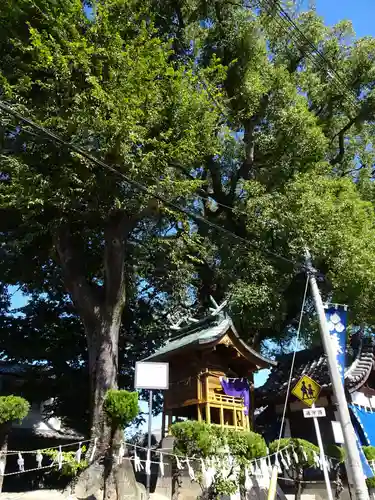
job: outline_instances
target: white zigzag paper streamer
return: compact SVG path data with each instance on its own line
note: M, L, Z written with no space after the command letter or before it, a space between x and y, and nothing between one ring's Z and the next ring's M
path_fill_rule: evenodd
M20 472L24 472L25 468L24 470L24 460L21 453L19 451L18 453L18 457L17 462L19 469Z
M94 443L90 457L90 463L94 460L96 451L97 444L98 438L95 438L94 441Z
M42 466L43 457L42 453L38 450L36 456L37 468L41 468Z
M164 477L164 466L163 455L161 452L159 455L159 465L161 477Z
M123 458L125 453L125 447L123 442L121 442L118 454L117 460L117 464L119 465L123 462Z
M143 470L143 466L141 462L140 458L137 454L136 452L136 448L134 448L134 463L135 471L137 472L141 472L139 471Z
M58 469L61 470L62 468L63 460L62 449L60 445L59 448L59 449L57 457L58 465Z
M291 468L292 462L292 460L290 455L288 451L288 449L285 453L285 457L289 468L290 466Z
M248 468L246 466L245 471L245 478L244 487L246 491L252 490L251 489L253 485L251 477L250 477Z
M81 446L81 442L80 442L77 450L75 454L75 459L77 463L80 463L81 462L82 450Z
M280 454L280 459L283 466L286 471L288 469L288 465L286 461L283 453L281 451Z
M193 469L188 458L186 458L186 463L188 470L189 476L192 481L195 481L195 474Z
M147 452L146 460L145 465L145 469L146 475L151 475L151 464L150 453L150 449L148 449Z

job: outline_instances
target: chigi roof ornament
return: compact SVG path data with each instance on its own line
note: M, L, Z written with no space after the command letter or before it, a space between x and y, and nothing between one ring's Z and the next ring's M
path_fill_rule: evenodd
M181 314L178 313L174 314L168 314L167 317L171 324L171 330L180 330L183 324L190 324L199 322L200 320L196 318L190 316L186 314ZM211 316L215 316L222 312L228 304L228 300L224 300L220 305L216 302L212 296L210 296L210 300L213 306L209 308L210 313L211 311Z

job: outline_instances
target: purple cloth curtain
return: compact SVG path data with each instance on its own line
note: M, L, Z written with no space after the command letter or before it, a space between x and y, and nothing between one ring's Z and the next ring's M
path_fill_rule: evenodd
M250 393L249 384L247 380L243 378L227 379L221 378L220 382L224 392L227 396L239 397L243 398L245 407L244 412L247 416L249 412L250 400Z

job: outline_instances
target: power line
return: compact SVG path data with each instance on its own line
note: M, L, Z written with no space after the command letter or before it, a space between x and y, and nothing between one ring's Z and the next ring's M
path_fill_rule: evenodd
M299 36L295 33L288 31L288 34L296 40L300 42L301 38L310 46L313 56L314 52L325 64L325 65L329 70L329 75L335 82L335 77L341 85L345 87L347 96L350 97L351 102L356 108L358 104L356 94L348 87L348 82L344 80L332 63L325 55L301 29L295 21L291 17L287 11L278 3L272 4L266 1L262 2L259 0L259 6L263 7L270 16L272 7L275 7L279 14L279 18L284 24L288 24L294 28L294 30L298 32ZM342 87L336 87L342 94ZM371 91L369 87L365 85L366 90ZM265 4L268 3L269 8L268 10ZM302 53L307 54L306 52L301 51ZM272 17L276 20L275 16Z
M254 248L275 258L280 259L295 266L297 265L294 261L272 251L261 248L235 233L197 214L195 214L184 208L151 191L144 185L132 179L112 166L105 163L80 147L66 141L59 136L32 121L25 117L3 102L0 102L0 108L61 144L85 157L92 162L120 176L129 184L176 210L197 221L202 222L211 227ZM341 83L345 85L339 74L329 61L306 35L301 31L299 27L285 10L280 5L276 4L269 4L269 8L275 7L280 14L279 18L273 17L278 26L296 42L300 42L300 39L296 33L290 31L285 28L286 24L291 25L303 38L316 54L326 63L336 76ZM215 204L228 210L247 216L246 212L238 210L230 206L218 201L209 195L205 196L197 194L195 195L206 202L209 198L213 199ZM223 109L218 104L209 90L206 82L201 79L199 74L198 78L215 106L218 107L222 115L225 116ZM316 65L316 62L311 53L304 51L298 45L298 49ZM272 11L266 8L266 3L259 2L259 6L263 7L269 15ZM351 97L357 98L354 93Z
M261 248L247 239L197 214L195 214L184 208L168 200L163 196L152 191L141 183L128 177L127 175L92 155L84 149L63 139L63 138L31 120L27 118L7 104L0 100L0 109L42 133L49 138L61 144L67 148L79 154L98 166L102 167L123 178L127 184L131 185L141 192L146 194L179 212L196 221L203 223L220 232L247 245L252 248L269 256L282 261L300 269L305 268L304 264L298 264L292 260L286 257L271 251L267 249Z

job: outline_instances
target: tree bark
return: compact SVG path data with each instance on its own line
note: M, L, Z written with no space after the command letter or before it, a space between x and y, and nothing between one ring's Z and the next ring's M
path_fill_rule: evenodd
M0 471L4 472L5 470L7 454L8 446L8 437L11 425L5 424L0 427L0 465L1 463ZM0 474L0 494L2 491L4 476Z
M297 474L297 478L295 484L295 500L301 500L302 492L302 485L303 475L303 471L299 470Z
M119 444L120 437L118 433L114 435L105 413L103 405L106 394L109 389L117 389L119 332L122 314L125 303L125 253L127 239L136 222L134 218L129 218L123 211L116 211L111 214L106 222L104 233L104 251L103 258L104 278L102 287L90 282L83 274L84 267L77 242L79 235L73 235L68 224L63 225L56 236L55 245L64 276L65 285L80 316L84 326L87 342L91 397L91 427L90 438L95 440L95 455L92 459L99 465L95 473L95 467L91 468L98 477L98 470L104 471L104 483L98 484L98 489L104 489L105 500L116 500L120 498L115 475L112 467L113 451ZM94 447L92 442L87 455L89 458ZM81 478L88 483L87 474Z

